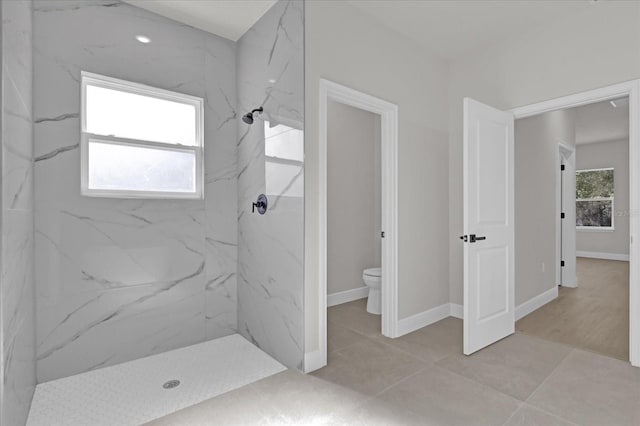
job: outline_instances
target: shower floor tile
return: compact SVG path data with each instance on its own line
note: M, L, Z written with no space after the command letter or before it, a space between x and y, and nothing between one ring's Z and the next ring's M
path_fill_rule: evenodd
M76 426L94 426L138 425L187 407L285 370L285 367L238 334L222 338L105 368L40 384L36 388L27 426ZM180 380L180 385L170 389L163 388L163 384L172 380Z

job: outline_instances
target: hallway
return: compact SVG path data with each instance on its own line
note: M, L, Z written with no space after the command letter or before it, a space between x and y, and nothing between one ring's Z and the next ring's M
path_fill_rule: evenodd
M629 361L629 262L586 258L577 258L578 288L560 287L558 298L516 322L517 332L597 353L625 361Z

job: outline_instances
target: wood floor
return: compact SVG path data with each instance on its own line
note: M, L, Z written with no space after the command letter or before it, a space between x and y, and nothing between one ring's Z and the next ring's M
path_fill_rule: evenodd
M520 320L516 324L516 330L519 332L594 352L622 360L628 361L629 349L629 262L596 259L577 258L578 288L560 287L558 298Z

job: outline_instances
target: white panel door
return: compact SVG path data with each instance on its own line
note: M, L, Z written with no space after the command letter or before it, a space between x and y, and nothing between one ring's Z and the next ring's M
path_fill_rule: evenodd
M514 286L514 118L511 113L500 111L469 98L464 98L464 234L462 238L464 246L464 354L469 355L513 333L515 325Z

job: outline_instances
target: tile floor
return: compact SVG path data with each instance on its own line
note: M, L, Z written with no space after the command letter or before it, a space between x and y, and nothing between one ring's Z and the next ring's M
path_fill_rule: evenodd
M289 370L151 422L150 425L248 425L252 424L379 425L594 425L602 426L640 425L640 369L631 367L628 363L564 345L517 333L469 357L462 356L462 322L452 317L397 339L389 339L380 335L379 317L367 314L363 300L329 308L329 366L308 375Z
M104 368L44 383L37 386L26 426L135 426L241 387L274 374L286 371L285 367L238 334L229 336ZM180 386L165 390L162 384L173 379L181 380Z
M629 361L629 262L609 260L582 258L578 257L577 264L578 288L560 287L558 298L516 322L516 331L541 338L598 353L625 361Z

